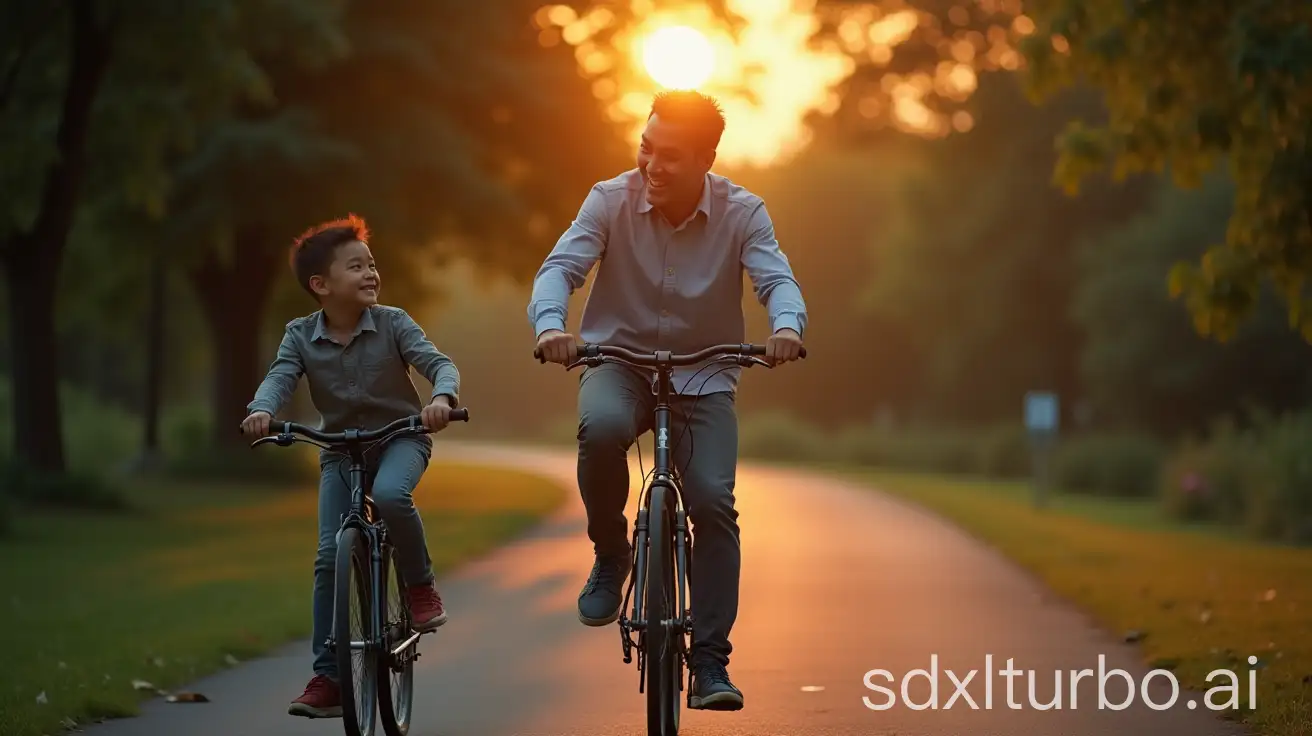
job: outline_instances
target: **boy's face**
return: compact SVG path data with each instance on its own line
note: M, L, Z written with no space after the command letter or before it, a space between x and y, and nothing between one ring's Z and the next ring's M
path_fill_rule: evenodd
M361 241L352 241L338 247L326 275L317 275L311 279L311 285L322 302L367 306L377 304L381 279L368 246Z

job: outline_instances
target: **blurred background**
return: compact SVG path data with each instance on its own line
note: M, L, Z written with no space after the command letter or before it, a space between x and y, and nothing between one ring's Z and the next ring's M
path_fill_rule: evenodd
M407 308L462 369L465 400L477 416L464 435L525 441L571 441L575 377L534 362L526 309L530 278L593 184L634 165L636 136L654 91L693 86L720 98L729 121L716 169L765 197L810 306L809 360L775 373L749 373L741 397L745 454L1011 477L1030 473L1021 402L1032 389L1057 393L1062 413L1055 481L1068 491L1163 497L1175 513L1209 516L1291 540L1312 533L1308 471L1285 455L1312 438L1306 407L1312 383L1298 281L1308 262L1306 180L1292 180L1279 162L1301 156L1296 69L1280 56L1243 56L1278 27L1279 12L1203 16L1171 26L1169 3L1138 3L1133 16L1100 18L1082 3L924 0L531 3L136 2L109 4L5 2L1 88L5 267L4 448L15 494L30 486L96 487L89 479L162 466L174 472L265 472L234 431L288 320L315 308L295 286L284 256L293 237L314 222L355 211L373 226L387 302ZM1211 500L1177 498L1179 475L1216 467ZM1273 453L1262 482L1242 480L1254 453ZM749 339L764 340L766 325L748 290ZM1228 27L1231 45L1208 56L1198 46ZM574 301L571 326L576 326L586 289Z

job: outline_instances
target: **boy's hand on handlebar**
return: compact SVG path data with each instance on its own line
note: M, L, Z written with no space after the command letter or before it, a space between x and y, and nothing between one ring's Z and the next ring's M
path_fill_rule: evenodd
M241 430L247 437L262 437L268 435L270 424L272 417L268 412L260 411L256 411L245 418L241 424Z
M799 359L802 346L802 338L797 332L789 328L784 328L777 331L768 338L766 345L766 358L773 365L789 362Z
M546 361L568 365L576 356L576 341L574 336L559 330L545 330L538 339L536 352Z
M441 431L449 424L451 410L450 399L445 395L438 395L421 411L421 419L424 427L433 432Z

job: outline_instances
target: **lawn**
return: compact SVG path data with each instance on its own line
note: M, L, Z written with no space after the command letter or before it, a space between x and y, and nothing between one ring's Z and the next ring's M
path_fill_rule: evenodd
M310 633L308 611L317 529L317 497L314 487L291 491L266 487L157 484L131 490L138 512L124 516L61 513L22 517L12 538L0 541L0 587L0 624L7 633L6 666L0 676L0 735L41 736L77 722L133 715L140 700L154 693L133 690L135 678L167 690ZM416 496L425 524L433 561L440 573L515 536L565 500L564 489L536 476L508 470L434 462Z
M1183 527L1162 518L1151 502L1060 495L1044 510L1033 509L1024 484L962 480L931 476L844 469L837 472L936 511L1037 574L1052 589L1094 615L1113 632L1141 632L1140 648L1149 664L1173 670L1183 686L1205 691L1228 681L1204 679L1211 670L1225 668L1240 674L1246 699L1250 655L1257 655L1257 710L1236 715L1255 732L1267 736L1312 736L1312 550L1263 544L1202 527Z

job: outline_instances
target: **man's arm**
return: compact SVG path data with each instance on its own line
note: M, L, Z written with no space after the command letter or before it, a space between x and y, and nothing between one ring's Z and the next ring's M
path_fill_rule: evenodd
M536 275L527 312L536 337L549 329L566 330L568 299L585 281L587 276L604 252L608 233L605 197L601 185L597 184L590 190L574 220L546 258Z
M304 364L289 325L285 332L275 357L264 379L258 388L253 399L247 406L248 415L261 410L275 417L278 412L294 394L297 383L304 373Z
M753 285L758 301L767 308L772 333L784 329L791 329L800 335L804 334L807 320L806 306L798 283L795 278L788 260L777 242L772 221L763 202L760 202L750 215L746 227L746 236L741 255L741 262Z
M425 376L433 386L430 401L444 395L448 397L450 407L455 408L459 406L460 374L453 361L434 346L417 323L403 310L397 309L395 314L394 331L400 352L404 360Z

